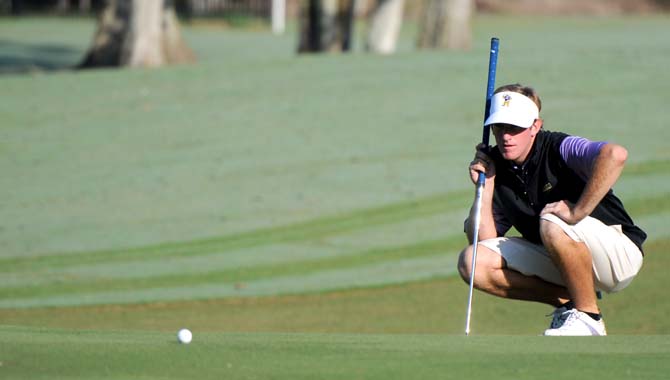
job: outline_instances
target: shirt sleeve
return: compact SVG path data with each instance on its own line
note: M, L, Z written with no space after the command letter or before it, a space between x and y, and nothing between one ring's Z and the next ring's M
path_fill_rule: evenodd
M593 165L601 149L608 142L602 141L594 142L582 137L574 136L567 136L562 142L560 146L560 155L566 163L568 167L576 173L582 180L587 181L591 174Z

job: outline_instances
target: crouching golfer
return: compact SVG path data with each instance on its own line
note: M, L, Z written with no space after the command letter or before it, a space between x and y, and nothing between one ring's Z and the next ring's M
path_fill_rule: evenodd
M515 84L498 88L493 97L489 116L485 123L491 127L497 146L489 150L480 145L469 167L471 180L476 184L479 172L485 173L486 180L483 194L474 287L487 293L501 297L545 303L555 307L551 324L543 335L606 335L605 325L597 303L596 291L615 292L625 288L640 270L643 260L642 245L647 235L636 226L611 189L622 171L628 153L624 147L611 143L590 141L584 138L543 130L543 120L538 116L542 103L533 88ZM460 254L458 266L461 277L468 283L471 275L472 245ZM474 207L465 223L465 231L471 244L475 233L471 221L475 220ZM512 226L522 237L503 237Z

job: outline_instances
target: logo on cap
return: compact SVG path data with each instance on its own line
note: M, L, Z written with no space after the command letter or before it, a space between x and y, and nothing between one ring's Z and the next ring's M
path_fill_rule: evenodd
M503 97L504 101L502 105L504 107L509 107L511 98L511 96L507 94L506 93Z

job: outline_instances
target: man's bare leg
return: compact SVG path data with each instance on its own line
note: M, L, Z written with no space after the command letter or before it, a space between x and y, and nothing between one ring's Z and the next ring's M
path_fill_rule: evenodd
M577 309L584 312L599 313L593 278L592 259L591 255L587 247L584 243L576 242L565 233L561 227L547 220L541 220L540 225L540 230L544 245L551 257L553 261L561 273L564 280L571 299Z
M568 301L570 294L566 288L545 281L535 276L527 276L514 270L507 268L507 263L501 255L480 244L477 249L477 260L474 287L491 295L506 298L538 302L547 304L557 307ZM472 253L472 246L468 246L459 256L458 269L461 276L468 285L470 280Z

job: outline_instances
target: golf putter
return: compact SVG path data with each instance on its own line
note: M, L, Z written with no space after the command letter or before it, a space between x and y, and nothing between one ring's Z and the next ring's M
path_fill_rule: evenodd
M466 336L470 334L470 326L472 310L472 301L473 295L476 264L477 250L479 235L479 229L481 214L482 195L485 183L485 173L479 173L476 188L474 218L474 227L473 246L470 278L465 331ZM484 116L484 123L489 116L491 101L495 87L495 82L499 44L499 39L494 36L491 40L488 73L487 87ZM484 125L483 130L482 143L485 147L489 145L490 128Z

